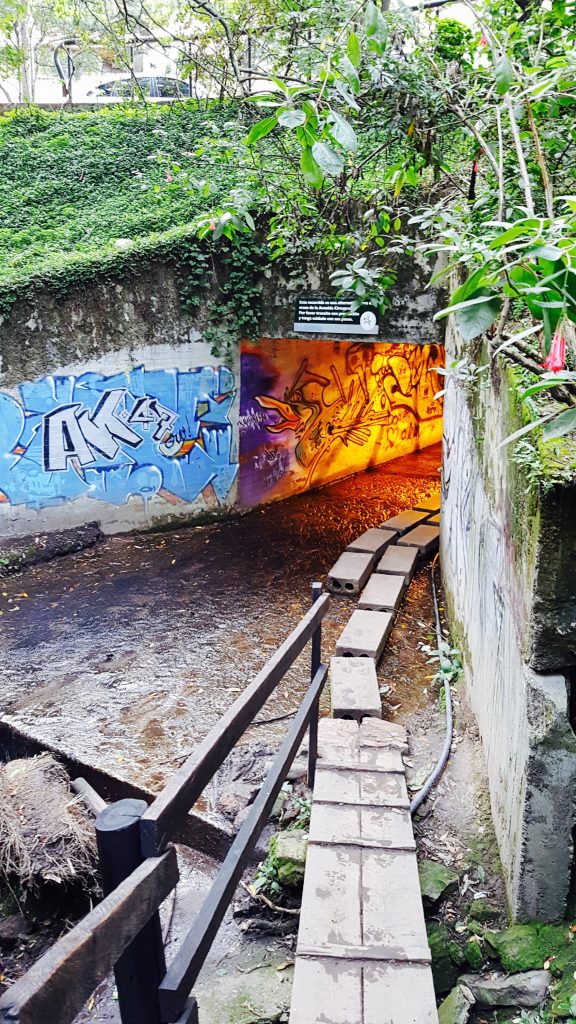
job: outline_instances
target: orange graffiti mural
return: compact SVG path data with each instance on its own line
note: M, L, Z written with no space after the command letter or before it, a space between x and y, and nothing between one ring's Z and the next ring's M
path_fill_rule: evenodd
M242 395L240 416L242 499L254 504L255 499L275 498L328 481L370 465L375 465L440 440L442 428L442 404L435 396L443 386L436 368L443 365L444 354L441 346L332 341L297 340L245 342L242 352Z

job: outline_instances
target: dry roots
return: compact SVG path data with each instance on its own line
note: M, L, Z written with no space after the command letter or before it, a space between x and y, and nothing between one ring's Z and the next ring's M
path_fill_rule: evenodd
M55 882L63 884L81 881L93 884L96 848L93 824L76 798L71 795L68 774L51 754L45 753L29 759L19 759L0 766L0 872L16 880L24 887L34 888L43 882Z

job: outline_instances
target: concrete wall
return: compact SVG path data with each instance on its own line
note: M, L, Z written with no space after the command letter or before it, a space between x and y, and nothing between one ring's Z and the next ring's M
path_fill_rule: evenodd
M412 281L404 271L385 325L386 342L290 338L294 292L322 285L320 279L289 281L261 276L262 332L282 331L283 339L236 347L224 360L202 339L211 319L211 295L193 318L181 305L179 272L164 262L136 276L73 290L63 298L45 291L17 304L0 326L0 540L71 529L96 521L108 533L154 527L285 496L440 440L442 407L432 399L441 384L429 370L444 360L430 313L431 296L408 303L409 290L419 288L422 268L416 266Z
M574 609L575 579L568 585L563 557L573 550L576 537L576 492L568 486L560 503L557 488L547 491L530 483L527 466L513 462L514 445L498 449L497 444L522 424L509 390L510 371L504 362L492 367L490 382L474 385L450 384L445 398L443 503L441 549L443 575L452 623L464 652L466 685L479 726L487 764L493 815L513 918L552 921L564 915L570 878L576 773L576 740L569 721L566 672L573 664L575 615L567 628L567 609ZM461 342L451 326L448 331L446 357L448 366L461 352ZM556 510L556 529L547 529ZM479 354L477 362L489 361ZM546 676L534 670L545 668Z

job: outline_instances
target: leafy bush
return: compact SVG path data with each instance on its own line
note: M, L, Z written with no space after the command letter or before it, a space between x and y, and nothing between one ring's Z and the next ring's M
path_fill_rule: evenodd
M166 106L119 106L88 113L40 111L34 108L13 111L0 118L0 303L4 307L32 282L64 286L75 279L91 277L97 270L123 270L141 256L165 252L192 232L191 219L221 203L243 180L242 162L230 156L246 133L241 112L235 104L216 104L200 108L193 102Z

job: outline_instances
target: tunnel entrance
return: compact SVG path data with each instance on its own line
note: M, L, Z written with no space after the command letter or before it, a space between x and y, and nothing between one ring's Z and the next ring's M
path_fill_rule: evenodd
M239 501L244 508L283 498L384 463L439 442L442 435L442 400L436 397L444 385L436 369L444 365L444 349L439 345L340 340L264 339L243 343L241 357L241 386L239 422L240 454Z

